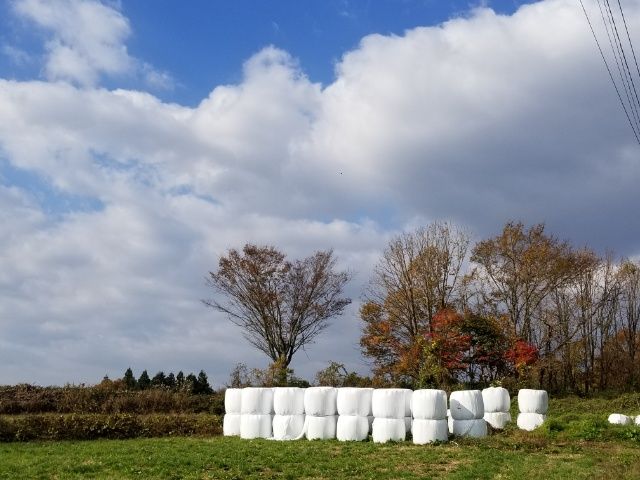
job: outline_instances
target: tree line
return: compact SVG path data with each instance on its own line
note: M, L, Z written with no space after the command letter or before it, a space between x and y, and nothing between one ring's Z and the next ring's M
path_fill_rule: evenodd
M173 391L182 391L193 395L204 394L210 394L214 392L209 382L207 375L202 369L197 376L192 373L185 375L181 370L175 375L171 371L168 375L161 371L150 377L147 370L143 370L139 377L136 379L130 366L125 372L122 378L114 382L126 390L146 390L154 388L161 388ZM110 380L106 376L103 382Z
M578 247L547 232L543 224L526 226L521 222L508 222L497 235L472 244L470 232L449 222L437 222L397 236L389 242L376 265L359 310L363 328L360 343L363 355L372 362L372 385L400 385L413 388L459 384L480 385L498 382L539 386L552 391L570 391L587 394L595 390L636 390L640 379L636 371L640 365L640 262L625 258L617 259L610 253L601 256L588 247ZM286 378L293 355L326 329L331 318L341 315L351 300L341 294L351 275L338 269L332 250L318 252L303 260L289 261L277 248L246 245L242 251L231 250L220 259L218 271L209 273L208 284L220 295L204 303L227 314L244 332L249 341L273 360L271 370L280 371L280 383Z

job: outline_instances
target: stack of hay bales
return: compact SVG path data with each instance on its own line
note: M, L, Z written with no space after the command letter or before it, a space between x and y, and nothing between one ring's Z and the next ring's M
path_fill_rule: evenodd
M517 419L517 424L520 429L531 431L537 428L545 422L548 408L548 393L544 390L521 389L518 393L518 404L520 412Z
M510 397L509 393L505 388L499 387L491 387L482 390L483 401L484 405L484 419L493 429L504 429L507 423L511 421L510 408Z
M632 425L634 422L632 418L626 415L614 413L614 414L609 415L608 420L609 424L620 425ZM637 417L636 419L636 424L637 422Z
M332 439L336 437L336 430L337 418L336 414L337 406L337 389L333 387L310 387L305 390L304 395L304 410L306 415L305 424L305 432L307 439L311 440L318 439L322 440L327 439Z
M225 413L223 421L223 436L240 436L241 412L241 403L242 389L232 388L228 388L225 392Z
M371 407L373 388L356 388L344 387L337 390L337 409L338 415L336 435L339 441L362 441L368 439L369 429L369 424L368 417L371 412Z
M240 437L244 439L265 438L270 438L272 434L273 393L273 388L257 388L249 387L242 390L241 403Z
M274 389L274 410L275 414L273 418L273 437L277 440L290 440L298 438L303 433L305 419L304 410L304 398L305 390L297 387L282 387Z
M405 423L406 411L406 402L407 394L405 389L375 389L372 395L372 411L374 418L372 428L372 433L373 441L377 443L385 443L389 441L403 441L406 436L406 427Z
M447 409L447 400L446 393L442 390L423 389L414 391L412 396L411 409L413 417L412 431L413 441L414 444L425 444L440 441L448 441Z
M450 396L450 410L452 418L452 429L454 435L478 438L487 436L487 427L484 418L484 405L481 391L477 390L453 391Z

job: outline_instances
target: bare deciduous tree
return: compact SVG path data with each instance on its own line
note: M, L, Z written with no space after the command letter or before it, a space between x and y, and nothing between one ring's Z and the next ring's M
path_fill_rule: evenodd
M228 315L232 322L241 327L248 341L275 362L280 362L283 368L288 367L295 353L309 343L327 327L331 318L340 315L351 300L342 296L344 286L350 278L349 273L336 271L336 260L331 250L317 252L302 260L287 261L284 254L272 246L258 246L246 244L241 252L232 249L220 258L218 272L210 272L206 283L224 298L203 301L209 306Z
M533 321L543 302L554 290L576 278L584 268L590 267L592 260L590 256L574 250L570 244L544 232L544 224L535 225L526 230L522 223L508 222L498 236L477 243L473 249L471 259L481 267L480 275L484 276L489 286L487 301L493 301L498 312L502 311L508 315L515 335L530 341L535 340L534 335Z
M447 222L435 222L426 227L402 234L390 241L374 271L366 301L361 307L360 314L364 327L361 342L365 356L373 359L376 375L381 376L387 375L402 363L408 352L419 349L424 335L431 332L432 320L440 310L458 305L463 265L466 259L470 240L467 232ZM411 374L418 375L414 368L410 366Z

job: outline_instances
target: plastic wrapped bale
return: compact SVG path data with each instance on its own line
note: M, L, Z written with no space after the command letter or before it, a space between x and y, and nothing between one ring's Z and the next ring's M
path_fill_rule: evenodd
M270 415L273 411L273 390L270 388L261 388L247 387L242 390L241 401L241 412L244 416L246 414L253 415Z
M636 425L640 425L640 415L639 415L635 417L635 423Z
M240 414L229 413L224 415L223 424L223 436L239 436L241 432L241 419L242 415Z
M490 387L482 390L482 394L485 413L504 412L510 412L510 396L507 389L500 387Z
M293 415L300 415L304 414L304 403L305 389L294 387L279 387L274 389L274 411L276 415L288 416Z
M272 436L272 416L269 414L242 414L240 421L240 437L244 439L269 438Z
M481 391L476 390L453 391L450 396L450 412L453 419L458 420L466 420L483 419L484 413L484 405Z
M391 441L404 441L406 436L406 431L404 417L400 418L383 418L375 417L373 422L372 431L372 438L375 443L385 443Z
M487 424L483 418L479 419L461 420L453 419L452 426L453 434L457 436L466 437L479 438L486 437L487 433Z
M374 389L372 396L372 410L374 418L401 419L404 421L404 417L406 416L406 408L407 396L406 389Z
M528 431L532 431L542 425L546 419L546 415L535 413L519 413L517 419L517 424L518 428Z
M448 439L448 427L446 419L435 420L427 419L414 419L412 426L412 435L414 444L425 444L432 443L437 441L442 442L446 442Z
M486 412L484 416L484 420L494 429L500 430L504 429L507 424L511 421L511 416L509 412Z
M306 426L306 436L308 440L324 440L336 438L336 431L337 417L336 415L328 416L313 416L307 415L305 420Z
M332 416L336 415L337 409L336 400L337 402L337 389L333 387L311 387L304 390L304 412L306 415L317 416Z
M225 392L225 401L224 399L225 407L225 414L238 414L242 413L241 406L242 393L242 389L232 388L227 388Z
M337 389L337 413L342 416L356 416L365 417L371 414L371 406L373 390L372 388L360 388L345 387Z
M609 424L620 425L632 425L635 421L630 417L626 415L614 413L614 414L609 415L608 420ZM637 419L636 422L637 424Z
M412 414L414 419L436 420L445 420L447 416L447 401L446 392L442 390L430 389L422 389L413 392L411 406Z
M305 423L305 415L276 415L273 418L273 437L277 440L294 440L302 435Z
M544 390L521 389L518 393L518 405L520 413L534 413L544 415L546 415L548 408L548 393Z
M368 439L369 429L369 423L367 417L365 416L340 415L337 421L336 436L339 441L362 441Z

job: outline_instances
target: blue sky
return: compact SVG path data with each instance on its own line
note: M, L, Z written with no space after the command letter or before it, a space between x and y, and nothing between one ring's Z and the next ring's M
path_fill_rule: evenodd
M170 72L175 81L175 88L168 90L159 89L154 92L165 100L195 106L215 85L239 82L241 78L243 61L268 44L285 50L298 59L304 71L312 81L327 84L335 79L334 68L344 53L355 48L364 36L375 33L401 35L408 29L423 25L436 25L453 17L466 16L473 7L485 5L500 13L509 14L528 1L516 0L279 0L271 1L253 0L219 1L195 0L179 6L173 0L160 0L152 2L122 1L119 9L129 20L135 31L127 45L131 55L141 58L163 71ZM11 15L10 1L4 0L0 17L0 29L3 39L30 53L42 53L42 32L32 28L25 28L24 23ZM5 55L0 58L0 72L11 78L26 79L39 75L38 63L17 64ZM104 82L111 87L126 85L137 88L138 84L121 80Z
M550 232L575 244L634 258L640 256L640 223L634 221L640 201L640 152L622 112L578 3L574 0L541 0L537 2L440 0L194 1L5 0L0 3L0 242L0 383L33 382L43 384L98 381L106 374L119 377L125 370L206 371L216 385L222 385L236 362L263 368L267 362L224 317L203 307L201 300L210 296L203 279L226 250L250 242L276 245L292 257L303 257L319 249L333 248L342 267L355 272L346 292L355 302L314 344L294 358L295 373L309 379L332 359L365 374L370 367L360 354L358 308L373 269L390 237L435 220L450 220L468 229L475 240L496 234L507 221L545 222ZM624 1L632 35L640 31L640 0ZM597 3L585 1L595 19Z

